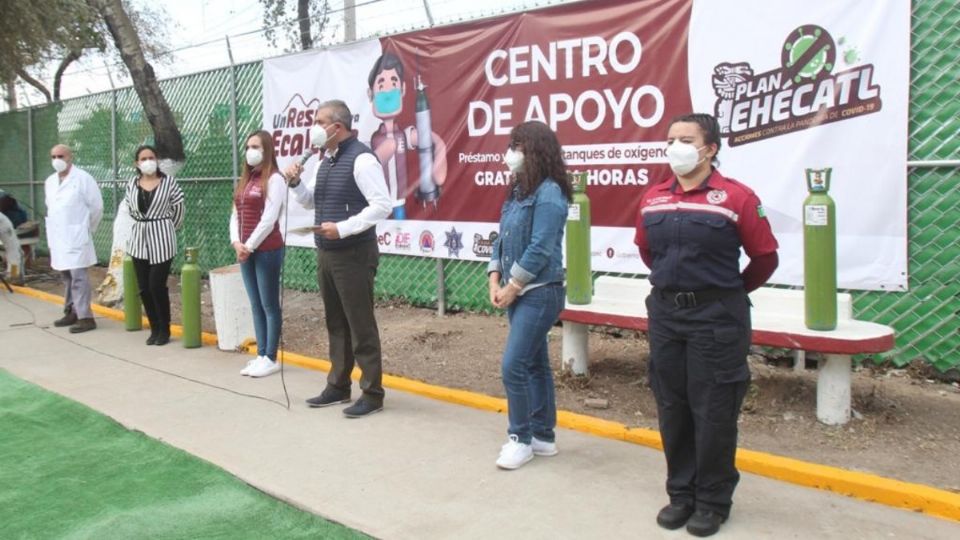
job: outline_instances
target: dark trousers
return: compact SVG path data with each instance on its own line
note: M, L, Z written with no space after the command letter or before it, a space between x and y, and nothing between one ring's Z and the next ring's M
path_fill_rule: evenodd
M158 264L150 264L148 260L133 258L134 266L140 297L149 321L152 335L170 335L170 308L169 291L167 285L172 259Z
M380 254L375 239L353 246L331 250L318 249L318 280L325 311L329 342L329 353L333 368L328 375L328 385L348 393L351 386L351 374L355 364L360 366L361 373L360 386L365 396L377 400L383 400L381 343L374 311L374 283Z
M668 470L666 489L672 503L690 504L728 515L739 476L735 462L740 407L749 385L750 374L746 359L750 346L751 327L748 297L743 293L693 307L677 307L672 299L660 298L655 291L647 300L650 351L649 380L657 402L659 424Z

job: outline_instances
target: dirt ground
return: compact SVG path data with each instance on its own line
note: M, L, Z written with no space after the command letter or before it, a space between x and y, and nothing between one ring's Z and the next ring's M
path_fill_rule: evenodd
M816 364L808 359L808 369L794 373L791 358L769 358L758 354L749 357L753 380L741 416L740 447L926 484L960 493L960 386L955 372L940 374L919 361L901 370L866 362L853 373L853 405L856 417L844 427L826 426L816 421ZM385 372L435 384L504 397L499 365L507 328L505 317L470 313L450 313L441 318L432 310L392 302L378 304L377 315L382 337ZM559 367L561 334L558 326L550 334L551 355L556 375L558 408L623 423L632 427L657 428L656 407L646 379L647 344L642 333L612 329L597 329L590 334L590 377L573 377L562 373ZM323 308L318 292L285 291L283 345L286 350L326 359L327 347ZM26 285L62 295L62 287L56 279L35 272ZM215 332L208 284L204 282L203 321L204 331ZM170 279L173 321L179 321L179 288L175 278ZM100 284L106 269L97 267L91 270L91 282ZM607 400L608 408L587 407L587 399Z

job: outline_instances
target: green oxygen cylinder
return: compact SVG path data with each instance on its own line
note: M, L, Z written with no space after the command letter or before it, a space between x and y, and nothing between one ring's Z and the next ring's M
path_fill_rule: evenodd
M836 206L828 192L830 185L831 167L822 170L806 169L807 185L810 194L803 203L804 243L804 280L805 302L805 323L808 328L814 330L834 330L837 325L837 264L836 235Z
M136 331L142 329L142 315L138 284L135 271L132 257L124 254L122 266L123 292L123 305L125 328L128 331Z
M185 251L185 257L186 261L181 270L181 293L182 315L182 326L183 330L182 341L184 348L196 348L201 346L201 319L200 304L201 300L200 281L200 269L198 265L199 247L188 247Z
M569 206L566 226L567 302L576 305L590 304L592 297L591 244L590 238L591 226L591 218L590 201L586 193L587 173L572 173L573 201Z

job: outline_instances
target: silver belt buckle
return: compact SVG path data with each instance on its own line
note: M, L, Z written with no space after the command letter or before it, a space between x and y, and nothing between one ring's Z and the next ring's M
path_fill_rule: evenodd
M697 305L695 293L693 292L679 292L675 294L674 300L675 306L679 308L694 307Z

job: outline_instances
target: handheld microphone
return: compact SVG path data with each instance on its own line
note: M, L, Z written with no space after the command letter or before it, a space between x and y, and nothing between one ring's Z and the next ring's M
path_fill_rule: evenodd
M306 151L297 162L302 171L306 163L315 153L313 147L308 147ZM294 187L300 183L299 175L295 177L286 177L286 171L284 174L288 187Z
M298 163L300 167L304 167L306 163L316 152L313 147L309 147L302 157L300 159Z

